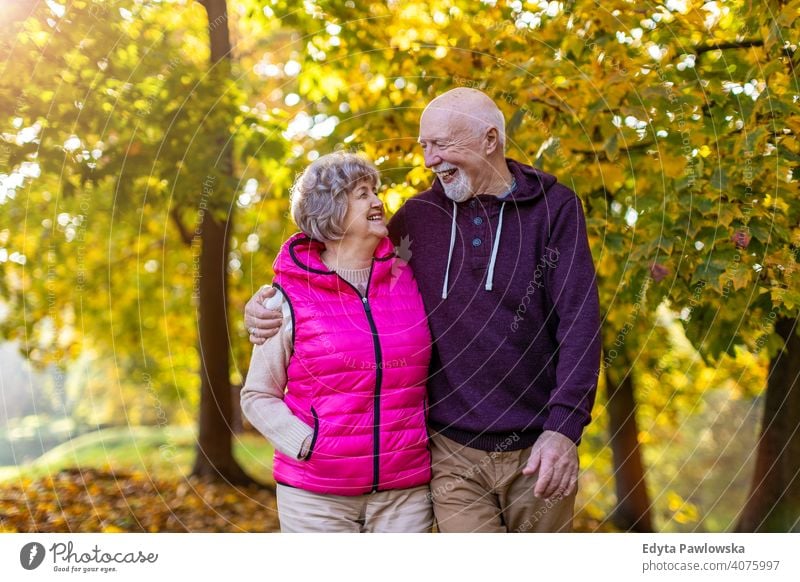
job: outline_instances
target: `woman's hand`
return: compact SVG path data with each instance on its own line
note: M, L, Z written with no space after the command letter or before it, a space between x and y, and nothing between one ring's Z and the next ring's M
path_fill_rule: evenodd
M283 317L281 309L269 309L263 306L265 301L275 295L276 291L274 288L266 286L260 289L247 303L245 307L245 325L248 332L250 342L256 345L261 345L268 339L277 334L282 324Z

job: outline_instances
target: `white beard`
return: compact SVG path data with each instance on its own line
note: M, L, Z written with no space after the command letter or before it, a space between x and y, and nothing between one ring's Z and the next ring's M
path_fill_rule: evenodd
M447 197L457 203L460 203L465 201L472 197L473 193L472 185L468 177L460 170L458 170L456 180L448 184L447 184L440 180Z

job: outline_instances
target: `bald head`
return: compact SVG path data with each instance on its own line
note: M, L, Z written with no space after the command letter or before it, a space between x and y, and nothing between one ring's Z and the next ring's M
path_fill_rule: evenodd
M423 112L421 121L422 125L426 117L434 117L447 123L452 127L475 134L482 134L492 128L496 129L501 152L505 146L505 122L501 111L490 97L477 89L461 87L446 92L432 100Z

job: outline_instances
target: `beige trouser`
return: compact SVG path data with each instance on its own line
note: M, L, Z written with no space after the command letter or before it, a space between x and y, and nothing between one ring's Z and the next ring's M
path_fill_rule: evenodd
M430 486L437 528L442 532L571 532L575 498L575 491L568 497L545 500L534 497L533 492L537 475L523 475L522 470L529 459L531 448L516 451L488 452L464 446L435 433L431 438L433 479Z
M394 533L425 533L431 531L433 520L429 485L407 489L384 491L357 496L341 496L314 493L297 488L279 484L276 488L278 509L281 532L288 533L310 532L329 533L389 532Z

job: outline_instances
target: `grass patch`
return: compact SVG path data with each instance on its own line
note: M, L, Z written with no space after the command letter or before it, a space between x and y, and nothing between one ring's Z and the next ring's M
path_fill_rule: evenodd
M156 475L161 478L185 478L191 471L196 452L196 431L191 427L170 426L166 427L129 426L101 430L79 436L50 450L31 462L17 466L0 466L0 482L8 482L23 478L35 479L56 473L65 469L110 468L126 470ZM262 483L272 483L272 461L273 449L267 440L258 435L246 433L234 436L234 455L248 473Z

